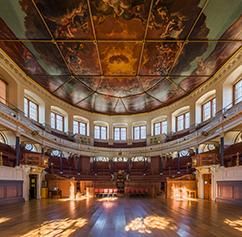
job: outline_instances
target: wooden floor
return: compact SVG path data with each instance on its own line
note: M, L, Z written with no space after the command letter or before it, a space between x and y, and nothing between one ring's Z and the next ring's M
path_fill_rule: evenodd
M128 236L132 237L143 236L155 236L162 237L179 236L186 237L191 236L212 237L216 236L223 237L242 236L242 207L220 203L214 203L200 200L198 201L162 201L159 199L137 199L131 198L129 199L106 200L88 199L80 201L65 201L53 200L31 201L26 203L5 205L0 207L0 236L4 237L17 236L30 236L28 237L43 236L49 237L56 236L72 236L85 237L89 236L98 237L115 237Z

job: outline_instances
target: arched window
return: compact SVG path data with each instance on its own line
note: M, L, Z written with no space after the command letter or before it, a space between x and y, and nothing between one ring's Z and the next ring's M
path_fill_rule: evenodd
M147 129L146 122L144 121L139 121L141 122L137 122L133 123L133 139L136 140L141 140L146 139L147 133Z
M78 116L73 116L73 133L75 134L79 134L84 136L88 136L89 134L89 121L86 119L82 117Z
M25 144L25 150L33 152L37 152L37 149L35 145L28 143L30 144Z
M68 131L68 114L63 110L58 107L54 106L51 106L51 128L56 130L64 132L64 131Z
M0 101L1 103L6 104L6 99L7 89L7 85L5 81L4 83L4 81L0 79Z
M25 116L36 121L39 121L39 105L31 99L27 97L24 97L24 112Z
M7 142L5 137L1 132L0 135L0 143L8 144L7 143Z
M242 79L241 79L233 85L233 103L236 104L242 101Z
M52 150L51 152L51 156L57 157L61 157L62 153L60 150Z
M95 139L106 140L108 139L108 123L100 121L95 121L94 124L94 137Z
M172 113L172 130L173 132L177 132L181 131L190 127L190 108L188 105L177 110Z
M167 116L163 116L159 117L154 119L153 118L151 122L152 130L152 135L155 136L162 134L167 134L168 130L167 120Z
M45 123L45 102L37 95L31 91L25 89L24 92L24 112L25 116L36 121L41 123Z

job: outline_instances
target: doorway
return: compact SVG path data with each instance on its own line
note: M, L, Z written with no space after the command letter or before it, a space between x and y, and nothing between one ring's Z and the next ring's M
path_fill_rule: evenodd
M211 174L203 174L204 190L204 199L209 200L211 199Z
M31 174L30 176L29 174L29 197L30 201L32 199L37 199L37 175L35 175Z

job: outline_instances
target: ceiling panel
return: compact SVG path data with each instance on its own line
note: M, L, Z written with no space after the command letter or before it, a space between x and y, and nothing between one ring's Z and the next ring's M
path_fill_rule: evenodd
M204 10L203 13L197 22L189 38L191 40L201 40L201 39L205 40L209 39L210 40L217 40L221 39L230 40L242 40L242 33L241 29L242 21L241 11L242 7L242 0L210 0Z
M94 94L95 98L95 102L93 108L93 110L100 113L104 113L113 114L114 109L118 101L118 99L117 97L113 97L105 95L101 95L97 93Z
M51 92L55 91L56 90L65 83L71 80L74 77L65 75L63 76L50 76L32 75L32 78L41 85Z
M58 44L67 64L71 72L75 75L100 75L100 68L98 59L98 55L96 46L94 43L86 42L60 42Z
M179 98L185 94L185 91L183 90L174 83L166 79L163 79L157 84L149 90L148 89L147 93L160 101L165 104L166 103L170 103Z
M227 42L212 41L208 42L191 42L186 45L183 50L176 64L169 75L185 75L189 76L191 75L195 75L202 76L200 75L210 76L214 74L229 58L232 55L241 47L242 43L238 41L239 42Z
M150 111L159 107L161 104L160 102L151 96L145 93L142 94L123 98L122 99L122 100L128 113L137 113L137 111L144 112Z
M194 23L202 9L206 1L204 0L161 0L163 1L157 0L159 1L154 1L149 21L148 28L147 39L186 39Z
M238 0L139 0L135 1L125 0L67 0L1 0L0 5L0 48L30 77L50 92L62 99L78 107L95 112L111 114L124 114L144 112L153 110L169 104L186 95L213 76L241 46L242 32L242 2Z
M87 76L75 76L75 78L76 78L88 87L94 89L92 90L96 91L101 81L101 77Z
M165 42L161 43L146 43L144 49L140 73L142 75L167 75L171 69L174 62L178 53L182 46L182 43L178 42Z
M140 53L141 49L141 43L121 42L106 42L104 43L102 42L98 44L103 72L105 76L116 75L136 75L138 66Z
M136 40L142 40L144 37L147 22L150 6L151 0L125 1L106 1L95 0L91 1L90 0L93 20L95 27L96 34L98 39L105 40L115 39L118 40L122 39L123 40L131 39Z
M66 1L60 0L34 0L38 9L52 34L55 39L93 39L93 33L91 25L90 16L87 1L85 0L70 0ZM31 1L25 0L26 4Z
M170 81L171 80L184 90L187 92L189 92L193 90L203 83L209 79L209 77L207 76L178 76L174 77L170 77Z
M143 89L137 78L133 77L106 77L104 78L103 78L99 86L97 91L100 93L108 95L110 95L118 97L123 97L131 95L138 94L143 92Z
M144 90L146 91L154 86L166 77L156 76L140 76L139 79L140 83L141 83Z
M72 79L72 80L66 83L55 91L54 94L70 103L75 104L79 103L79 102L87 97L91 94L93 93L93 91L89 89L78 80L76 79Z
M41 17L31 1L27 0L20 0L22 1L14 0L0 0L0 24L1 30L0 39L23 39L46 40L50 40L51 36L45 26L43 21L42 21ZM6 26L8 26L10 30L10 34L6 34ZM2 35L2 29L4 33Z

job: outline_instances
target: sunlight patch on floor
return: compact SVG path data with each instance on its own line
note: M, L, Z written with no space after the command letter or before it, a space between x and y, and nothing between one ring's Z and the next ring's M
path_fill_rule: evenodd
M11 219L7 217L0 217L0 224L1 224L8 221L9 220Z
M176 229L176 225L174 224L170 218L168 218L157 216L155 216L151 215L153 216L148 216L144 218L142 217L138 217L133 220L127 225L125 227L125 231L135 231L139 233L144 233L151 234L153 229L162 230L168 229L170 230L174 230Z
M241 232L242 232L242 217L240 217L240 219L235 220L225 219L224 223L237 230Z
M43 222L39 227L35 229L30 231L22 236L25 237L31 237L35 236L44 237L52 237L56 236L61 237L67 237L69 236L77 230L81 228L85 225L87 224L87 219L82 218L74 219L67 218L63 219L60 219L48 221Z

